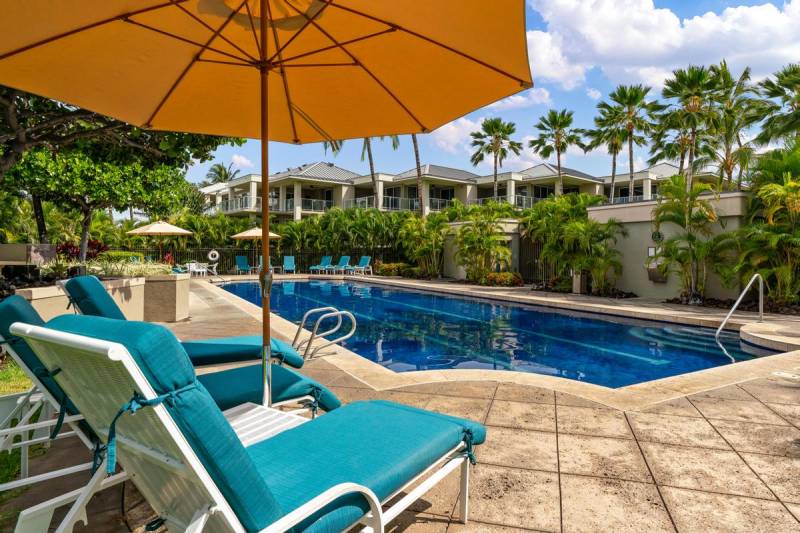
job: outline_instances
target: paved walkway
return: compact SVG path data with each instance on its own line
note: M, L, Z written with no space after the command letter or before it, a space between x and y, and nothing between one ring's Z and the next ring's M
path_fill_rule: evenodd
M428 532L574 531L789 532L800 530L800 378L771 376L675 399L638 411L621 411L565 393L537 387L487 381L435 383L378 391L322 359L309 362L303 372L331 387L344 402L381 398L481 421L488 426L488 442L479 447L470 490L471 522L463 527L454 518L458 493L458 477L452 476L400 517L389 531ZM183 338L257 333L261 324L236 306L207 292L194 292L191 303L192 320L171 326ZM124 531L117 492L92 503L89 531ZM128 523L141 527L148 518L147 505L137 505L135 516L128 516ZM38 461L42 466L64 456L54 449ZM21 496L27 503L45 495L39 487Z

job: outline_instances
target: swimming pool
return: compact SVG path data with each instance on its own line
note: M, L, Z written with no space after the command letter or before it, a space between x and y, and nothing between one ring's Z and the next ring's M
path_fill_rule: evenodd
M365 283L311 280L302 282L282 281L274 284L271 300L273 312L297 324L309 308L331 305L352 312L358 320L357 333L344 344L349 350L397 372L420 370L459 368L512 370L564 377L614 388L732 363L716 343L712 329L639 320L466 298ZM253 303L261 305L258 283L243 282L223 285L224 289ZM729 354L738 362L755 357L743 350L737 333L724 332L721 339Z

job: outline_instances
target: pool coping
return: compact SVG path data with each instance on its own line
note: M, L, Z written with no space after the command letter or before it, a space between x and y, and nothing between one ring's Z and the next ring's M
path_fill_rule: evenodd
M322 357L329 363L375 390L385 390L429 383L456 381L494 381L541 387L578 396L616 409L637 410L657 403L770 375L776 372L793 373L800 371L800 352L794 344L782 344L795 349L788 352L689 373L631 385L615 389L561 377L507 370L457 369L397 372L382 366L338 345L325 348ZM427 290L427 285L421 283L414 285L393 279L355 276L275 276L276 280L292 280L301 281L313 279L360 281ZM208 280L204 280L211 290L257 320L261 320L261 308L225 290ZM271 317L271 325L275 335L285 340L291 340L296 330L295 324L273 313ZM714 327L718 322L710 324L694 322L694 317L680 317L669 315L674 320L665 320L659 313L621 314L605 312L611 314L678 323ZM763 342L762 335L775 332L768 322L757 324L761 329L748 326L742 334L747 341L758 340L757 344ZM484 298L482 291L471 290L469 286L459 286L460 290L446 291L453 294ZM557 305L553 307L595 312L594 308L570 301L570 306ZM244 276L225 280L229 282L256 280L251 276ZM532 303L525 300L509 300L512 303ZM746 322L739 320L737 327L746 326ZM772 339L774 347L783 342ZM497 291L494 300L499 300L501 296ZM660 318L649 318L655 314ZM675 320L682 318L688 321Z

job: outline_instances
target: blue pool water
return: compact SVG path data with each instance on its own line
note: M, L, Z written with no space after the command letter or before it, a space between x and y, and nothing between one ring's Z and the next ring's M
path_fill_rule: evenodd
M273 312L298 324L307 309L330 305L352 312L359 322L356 334L345 343L347 348L370 360L399 372L405 371L456 368L504 369L558 376L610 387L619 387L732 363L715 342L713 329L677 325L481 300L361 283L331 281L283 282L274 283L271 301ZM256 304L261 304L258 283L224 284L226 290ZM725 333L721 339L729 354L737 361L751 359L735 333Z

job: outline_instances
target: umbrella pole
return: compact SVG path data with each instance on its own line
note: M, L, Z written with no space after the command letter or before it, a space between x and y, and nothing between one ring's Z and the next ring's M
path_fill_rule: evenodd
M259 273L262 292L262 328L263 344L262 353L263 405L270 407L272 403L271 390L271 349L270 340L271 336L270 319L270 296L272 285L272 274L269 267L269 218L268 139L268 69L266 64L262 64L260 68L260 112L261 164L261 173L262 177L261 188L262 209L261 214L262 267ZM266 62L267 44L267 0L261 0L260 21L260 50L262 62Z

